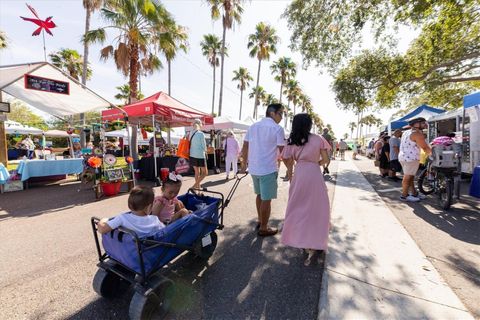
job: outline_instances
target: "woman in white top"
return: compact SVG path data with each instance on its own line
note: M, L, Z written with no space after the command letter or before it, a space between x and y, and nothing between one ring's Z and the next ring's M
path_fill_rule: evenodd
M230 129L227 134L227 137L224 142L223 147L225 151L226 173L226 180L228 180L231 169L233 168L233 174L236 175L238 170L237 167L238 157L240 150L239 144L233 133Z

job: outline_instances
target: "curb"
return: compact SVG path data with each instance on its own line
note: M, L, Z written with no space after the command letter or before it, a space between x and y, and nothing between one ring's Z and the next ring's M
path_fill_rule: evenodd
M328 271L326 267L327 265L328 257L328 253L326 253L325 256L322 277L320 292L320 296L319 300L318 311L317 320L324 320L328 319L329 315L328 291Z

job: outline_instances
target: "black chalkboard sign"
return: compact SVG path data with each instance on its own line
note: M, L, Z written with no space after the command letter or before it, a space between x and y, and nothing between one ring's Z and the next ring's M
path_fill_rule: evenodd
M63 94L69 95L69 82L60 81L26 74L24 77L25 83L25 88L28 89L36 90L54 93Z

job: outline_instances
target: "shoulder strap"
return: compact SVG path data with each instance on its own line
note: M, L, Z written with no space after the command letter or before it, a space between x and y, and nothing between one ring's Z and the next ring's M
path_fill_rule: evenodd
M199 131L197 129L190 137L189 142L191 142L191 139L192 141L194 135Z

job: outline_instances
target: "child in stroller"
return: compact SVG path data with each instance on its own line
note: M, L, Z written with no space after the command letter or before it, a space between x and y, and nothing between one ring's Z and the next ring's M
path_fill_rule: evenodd
M165 227L165 226L156 215L150 215L152 209L154 198L154 193L151 187L143 186L135 186L130 192L128 200L128 205L131 212L121 214L111 219L105 218L101 219L98 223L98 231L102 234L107 233L119 227L127 228L135 232L140 238L147 237L157 232Z
M179 193L180 189L182 185L182 176L177 174L173 172L170 172L167 178L163 183L161 190L162 191L162 195L155 198L153 205L152 214L157 216L162 223L168 224L185 216L191 213L177 197Z

